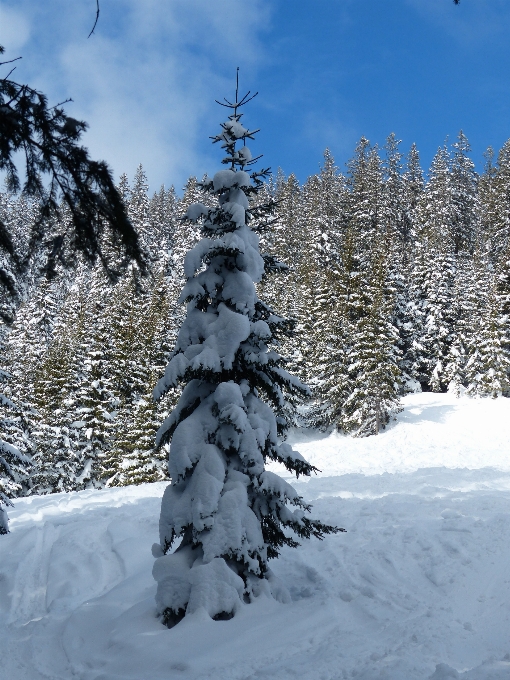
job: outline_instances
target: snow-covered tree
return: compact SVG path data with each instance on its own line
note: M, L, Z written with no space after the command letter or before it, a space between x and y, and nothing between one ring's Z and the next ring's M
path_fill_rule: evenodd
M8 521L7 508L13 506L12 499L23 494L23 488L26 484L30 465L30 457L20 449L27 449L27 439L25 433L24 421L21 409L0 391L0 534L8 533ZM0 384L8 380L9 375L0 368Z
M507 253L510 246L510 139L503 146L498 155L496 163L494 163L494 152L492 148L488 149L485 155L486 159L485 173L480 177L479 188L480 214L481 231L489 244L489 250L493 264L499 263L503 255Z
M451 310L451 342L444 359L445 366L443 380L449 391L459 395L465 383L465 371L468 354L468 346L476 341L475 337L477 333L478 326L475 320L477 304L476 299L479 292L477 286L478 278L475 274L473 256L467 252L459 253L457 257L450 304Z
M416 368L418 378L423 388L439 392L447 389L448 384L444 375L448 353L453 339L454 316L453 311L453 290L455 278L454 226L449 153L445 146L438 150L431 164L429 181L422 195L418 209L419 225L414 267L412 278L412 298L415 309L420 318L419 324L420 335L414 338Z
M120 400L115 419L115 430L112 446L102 465L108 485L124 485L166 479L166 456L164 450L156 450L154 443L155 434L161 422L162 410L168 407L168 403L155 403L152 398L152 390L166 363L168 340L170 332L168 325L174 322L170 309L169 288L167 279L161 270L149 289L136 292L133 281L127 279L120 285L111 313L111 341L114 348L112 358L113 379Z
M501 281L493 270L487 251L475 252L473 284L469 296L471 300L470 331L467 346L468 360L465 368L467 393L472 395L497 397L503 395L508 395L510 387L510 356L506 345L509 337L510 321L505 311L506 296L499 291Z
M374 255L370 271L363 286L363 302L359 314L353 317L348 360L349 393L343 405L342 429L361 437L379 433L401 409L399 394L402 379L398 365L400 356L398 345L398 333L392 322L395 292L389 282L388 267L384 252Z
M348 373L349 354L353 340L353 330L355 322L359 318L363 301L360 288L361 278L358 255L356 251L352 232L349 228L343 240L341 253L336 253L325 238L327 234L323 235L320 261L325 265L319 286L315 298L316 322L314 332L314 347L316 354L314 365L316 377L315 393L320 400L311 413L311 424L324 428L332 424L341 430L343 423L344 405L353 387Z
M453 153L450 171L451 176L450 185L452 221L452 237L455 253L459 253L463 251L472 253L475 245L478 229L478 214L479 210L477 188L478 178L474 168L474 163L468 156L470 145L465 135L461 130L453 147Z
M157 559L152 573L158 583L157 608L165 625L174 626L184 615L203 610L216 619L231 618L242 605L262 593L271 594L278 600L288 597L269 569L268 560L277 557L282 547L298 545L289 530L302 538L319 537L339 530L307 517L309 507L290 485L264 467L267 460L278 461L297 474L310 475L315 469L283 440L288 426L286 415L291 400L307 394L307 389L287 372L274 344L286 329L286 322L257 297L255 285L275 260L262 258L259 251L259 237L249 224L260 225L274 208L274 203L256 209L257 220L250 211L250 202L257 194L268 171L246 172L254 160L245 142L256 134L243 126L239 109L247 100L247 96L240 100L228 105L231 112L215 139L225 151L223 163L229 166L201 185L205 194L217 198L217 206L210 208L200 202L189 207L186 214L188 221L202 224L203 239L185 256L186 284L179 299L188 303L186 317L180 329L173 355L155 390L156 399L180 382L186 383L177 406L158 431L158 443L170 441L169 470L172 481L164 493L160 521L160 542L152 550ZM170 549L179 538L181 542L173 554Z

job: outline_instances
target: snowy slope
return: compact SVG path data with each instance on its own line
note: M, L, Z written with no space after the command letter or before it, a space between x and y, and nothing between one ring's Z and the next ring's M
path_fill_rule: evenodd
M360 439L344 436L334 433L318 441L316 432L305 436L296 434L291 441L309 461L321 469L326 476L341 475L350 472L360 472L371 475L387 472L411 472L425 467L474 468L491 467L510 472L510 399L474 399L466 397L458 398L451 394L421 393L407 396L404 401L405 409L398 417L398 423L392 423L383 435Z
M398 423L377 437L357 441L336 435L320 437L295 433L296 447L323 471L319 477L296 484L303 495L314 504L314 515L347 528L348 532L286 551L272 568L290 589L294 601L286 606L266 599L247 606L230 622L190 617L169 631L154 618L151 544L157 540L157 523L163 484L19 500L11 514L11 534L0 539L0 678L12 680L70 679L83 680L200 680L334 680L351 677L360 680L479 680L510 679L510 400L456 400L448 395L421 394L408 397Z

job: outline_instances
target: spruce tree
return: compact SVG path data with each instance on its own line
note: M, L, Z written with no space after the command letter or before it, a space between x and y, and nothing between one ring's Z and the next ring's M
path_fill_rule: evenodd
M360 316L362 297L360 288L361 276L359 261L351 229L349 227L344 235L340 252L332 254L329 242L324 243L324 234L322 239L323 245L320 259L325 269L320 268L321 280L316 293L315 308L317 320L314 336L314 346L317 355L315 359L316 369L315 393L319 401L313 410L311 424L323 428L333 424L339 429L343 428L344 405L353 388L348 369L355 325Z
M398 364L400 357L398 346L398 333L392 322L395 295L395 291L388 276L388 265L384 252L374 253L369 275L363 287L363 302L360 311L353 320L348 357L349 394L343 405L342 429L359 437L379 434L396 414L402 410L399 397L402 379Z
M339 340L343 330L343 320L339 312L344 284L342 256L347 232L347 194L344 177L340 174L330 151L324 151L324 163L319 174L308 179L303 190L303 215L307 230L300 242L300 278L303 290L300 294L302 305L300 324L304 331L303 354L306 360L306 368L303 372L322 403L312 409L310 423L322 426L330 423L330 417L336 409L327 401L332 388L338 394L335 383L340 383L338 371L342 372L342 344ZM331 356L338 347L341 356Z
M155 449L154 442L155 434L161 421L162 410L168 407L168 399L157 404L152 399L152 391L168 355L168 340L171 329L167 326L174 321L170 312L169 287L168 281L161 270L155 272L151 288L137 292L133 281L126 279L119 288L110 310L111 328L111 340L113 351L111 359L112 381L116 385L120 402L117 410L112 445L102 465L103 475L109 485L125 485L135 483L158 481L166 478L165 450Z
M455 253L466 252L473 253L478 231L478 217L479 211L477 190L478 178L474 168L474 162L469 158L470 146L468 141L461 129L456 142L453 145L453 155L451 161L451 175L450 186L452 221L452 238Z
M384 163L383 207L388 265L388 277L395 291L392 323L398 333L400 354L399 368L402 373L402 387L405 392L416 390L416 379L413 373L412 362L410 354L411 344L411 320L409 300L409 286L410 266L414 253L415 220L414 216L417 196L421 188L422 180L418 154L415 147L411 148L408 159L408 165L404 174L400 144L393 133L388 138L385 145L386 157Z
M257 297L255 285L275 260L260 257L258 234L248 226L255 221L249 207L269 171L247 172L253 161L245 142L256 134L243 126L239 110L249 97L240 100L226 104L231 113L214 140L225 150L224 164L229 166L201 185L205 194L218 200L212 209L201 203L190 205L185 216L193 223L201 223L203 238L185 257L185 273L187 280L180 299L188 303L186 319L181 326L173 355L154 393L157 399L179 382L186 383L179 402L158 432L158 443L170 441L169 470L172 481L163 497L160 521L160 544L153 547L156 558L153 573L158 584L157 607L164 623L171 627L185 615L204 609L214 619L231 618L243 603L265 592L280 600L285 597L268 567L268 560L277 557L282 547L298 545L286 531L291 530L299 537L321 536L340 530L307 517L309 507L288 483L264 469L266 460L278 461L297 474L310 475L315 469L283 441L288 425L286 414L288 401L307 394L307 389L284 369L284 361L273 345L284 332L287 322ZM270 214L275 204L257 208L258 223ZM168 551L179 537L181 542L173 554Z
M475 253L474 264L474 274L470 291L471 306L470 323L470 332L467 345L468 358L465 371L468 394L495 398L503 395L507 396L510 388L510 357L506 344L509 337L510 321L505 309L506 296L501 289L501 280L494 271L487 252L482 250Z
M498 155L496 164L494 161L494 152L490 147L485 154L487 160L484 174L480 177L479 191L481 231L489 245L489 250L493 264L497 266L501 259L507 252L510 246L510 139L503 146Z
M17 357L20 363L15 374L17 395L22 395L36 410L39 416L31 434L36 451L30 476L30 492L39 494L78 490L85 487L80 482L88 459L82 455L80 429L73 426L82 418L75 412L81 381L82 351L83 339L89 331L85 323L86 298L89 291L90 276L87 267L76 275L73 286L59 279L51 284L57 288L60 283L60 291L55 291L54 298L59 299L58 310L52 320L48 342L37 346L38 335L32 331L29 323L24 323L32 314L34 319L43 318L38 309L32 306L33 302L39 303L41 298L37 295L19 310L12 332L11 360Z
M445 370L450 347L452 343L455 319L453 311L453 299L455 275L455 221L453 207L450 168L450 157L446 146L438 150L431 164L429 181L422 195L418 209L419 228L416 259L413 275L414 300L421 316L421 336L416 338L417 354L416 358L418 375L423 388L437 392L446 391L448 385Z
M26 429L22 411L8 396L0 392L0 534L8 533L8 521L7 508L14 506L11 499L24 494L24 487L26 488L28 475L31 464L30 458L27 454L30 444L26 436ZM0 368L0 384L10 379L8 373Z
M456 260L455 275L452 288L451 307L451 315L452 321L450 346L445 357L445 367L443 377L444 382L450 391L459 396L462 392L465 385L465 370L468 357L468 345L472 344L473 336L477 334L477 322L475 322L477 304L476 297L478 293L477 284L477 279L474 268L473 257L470 253L464 252L458 254Z
M405 180L403 175L402 158L399 146L402 142L398 140L393 132L388 137L384 148L386 153L383 165L384 175L383 198L383 219L387 238L394 253L394 267L395 271L403 269L395 265L401 260L404 262L409 261L410 237L410 226L405 205Z

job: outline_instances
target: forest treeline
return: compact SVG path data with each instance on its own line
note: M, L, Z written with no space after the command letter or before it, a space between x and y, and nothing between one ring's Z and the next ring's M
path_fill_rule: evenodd
M273 197L279 208L270 230L260 233L265 254L289 267L284 276L269 276L259 284L259 296L281 315L292 318L295 332L280 348L291 368L312 388L312 398L298 408L299 423L320 428L335 427L356 437L379 433L400 409L401 396L413 390L451 391L484 397L510 396L510 141L496 154L489 148L483 174L476 174L467 139L461 132L453 145L440 147L425 177L415 145L405 157L394 134L381 149L362 137L343 174L327 150L320 171L301 185L294 175L275 174L256 198L262 203ZM44 254L35 255L23 279L16 282L21 302L12 327L3 326L0 338L0 378L4 381L0 415L3 439L26 455L28 460L0 460L8 474L0 474L0 490L9 498L22 495L165 480L167 450L154 448L155 434L178 396L172 391L157 404L152 398L153 388L163 372L185 312L178 299L184 281L183 264L185 254L201 237L195 227L181 219L190 204L209 201L196 178L189 178L181 197L170 187L149 197L146 175L140 165L131 187L125 175L118 185L147 257L149 275L142 277L133 263L113 287L101 266L66 267L65 251L55 266L59 275L50 280L42 274ZM0 216L18 240L20 251L39 213L36 203L8 192L0 194ZM103 249L115 253L115 243L104 242Z

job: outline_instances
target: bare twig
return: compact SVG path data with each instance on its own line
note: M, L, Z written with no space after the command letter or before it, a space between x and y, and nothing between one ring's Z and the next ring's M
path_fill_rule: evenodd
M100 13L100 9L99 0L96 0L96 15L94 24L88 36L89 39L94 32L98 22Z
M16 67L13 67L11 70L4 79L1 80L8 80L10 75L12 74Z
M21 55L20 57L6 61L0 62L0 66L2 66L6 64L12 63L18 60L22 59Z
M59 103L48 109L48 111L51 111L66 104L75 101L71 98L69 98Z

